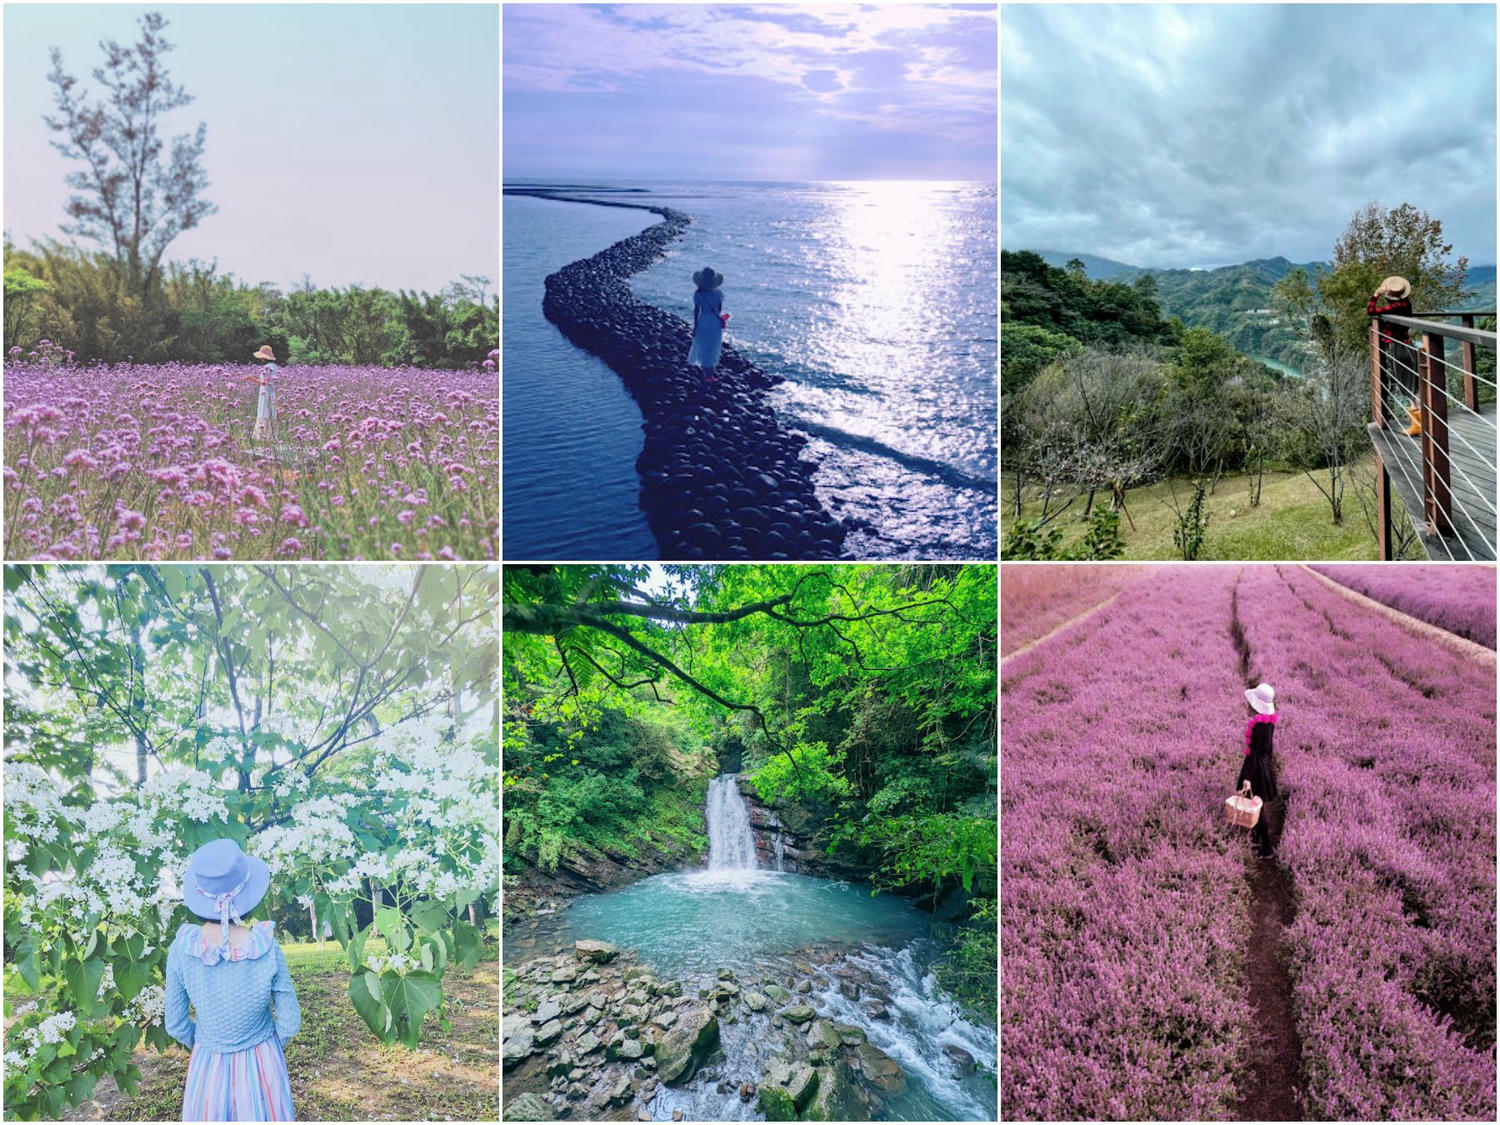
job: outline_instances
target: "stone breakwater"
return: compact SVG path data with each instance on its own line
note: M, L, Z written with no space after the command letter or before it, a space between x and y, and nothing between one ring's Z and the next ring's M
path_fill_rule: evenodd
M537 189L506 189L506 193L651 211L663 221L588 258L569 264L546 278L543 313L572 344L599 357L618 374L643 413L644 447L637 461L643 510L665 559L823 559L841 556L845 526L822 506L812 486L813 463L801 457L807 439L783 430L762 392L780 381L725 345L714 383L706 383L687 361L692 328L680 318L642 302L631 293L626 279L655 263L692 220L689 215L666 207L590 199Z

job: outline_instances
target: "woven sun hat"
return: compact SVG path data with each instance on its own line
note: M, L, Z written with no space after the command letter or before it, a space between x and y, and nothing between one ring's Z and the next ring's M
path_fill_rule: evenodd
M270 345L262 345L260 349L254 353L253 358L258 359L262 359L274 362L275 357Z
M1398 275L1393 275L1385 278L1381 285L1381 290L1394 298L1403 298L1410 295L1411 287L1408 280Z
M693 275L693 279L698 288L708 290L719 288L723 284L724 278L722 274L718 274L710 267L705 267Z
M222 838L200 846L190 857L183 879L184 902L193 913L201 918L221 922L226 938L231 917L237 921L261 901L269 887L270 873L265 861L244 853L233 839Z
M1271 714L1275 713L1274 694L1274 688L1270 685L1263 683L1244 692L1247 701L1254 710L1261 714Z

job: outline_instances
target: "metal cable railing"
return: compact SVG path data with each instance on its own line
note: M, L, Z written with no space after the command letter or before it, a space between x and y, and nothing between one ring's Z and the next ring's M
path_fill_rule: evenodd
M1495 484L1480 485L1473 474L1487 475L1474 467L1496 466L1495 412L1481 410L1479 385L1495 388L1495 383L1477 372L1476 347L1496 348L1496 333L1473 328L1474 314L1462 314L1463 327L1410 317L1375 317L1370 324L1373 432L1384 432L1393 443L1406 436L1418 437L1419 481L1414 479L1398 444L1389 446L1390 458L1381 453L1382 474L1389 474L1388 460L1394 460L1401 479L1419 503L1425 523L1432 533L1429 553L1436 547L1456 560L1452 540L1470 560L1476 557L1468 538L1488 546L1488 557L1495 557ZM1382 553L1389 551L1389 504L1384 503L1381 514ZM1462 364L1450 362L1445 351L1448 338L1462 342ZM1393 339L1393 325L1420 333L1420 342ZM1399 423L1402 402L1419 430L1410 435ZM1463 378L1462 397L1449 389L1450 372ZM1488 516L1489 529L1480 526L1475 513ZM1464 487L1456 498L1453 492L1455 480ZM1457 408L1450 420L1450 402ZM1418 513L1407 512L1415 523ZM1464 454L1457 461L1450 454Z

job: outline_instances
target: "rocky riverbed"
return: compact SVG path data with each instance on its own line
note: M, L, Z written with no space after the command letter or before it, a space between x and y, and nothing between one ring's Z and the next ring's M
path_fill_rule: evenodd
M567 954L529 959L507 972L503 1028L504 1116L507 1120L683 1120L680 1090L695 1078L712 1080L711 1093L736 1110L733 1117L760 1116L767 1120L862 1121L879 1115L887 1102L905 1094L908 1075L858 1025L835 1021L822 1009L829 981L837 981L837 993L871 1021L890 1018L880 983L830 947L817 946L779 964L751 971L720 968L711 978L669 980L641 964L631 953L599 941L578 941ZM953 1066L973 1070L973 1058L954 1048Z
M636 464L641 477L641 505L665 559L827 559L841 556L846 527L825 509L812 487L813 463L802 455L807 439L782 429L763 392L780 381L725 345L715 381L707 383L687 361L692 328L680 318L640 301L631 293L626 279L657 261L692 218L671 208L581 198L543 189L505 189L509 192L598 205L640 208L661 216L663 221L586 259L569 264L545 279L543 314L575 345L600 357L622 380L644 415L645 442Z

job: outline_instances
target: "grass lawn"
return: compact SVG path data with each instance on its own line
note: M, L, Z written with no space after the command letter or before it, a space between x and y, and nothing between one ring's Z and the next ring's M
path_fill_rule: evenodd
M450 967L442 978L451 1030L446 1033L429 1014L418 1050L381 1044L368 1030L347 997L349 974L342 950L334 943L283 943L303 1017L301 1032L285 1046L298 1120L498 1120L498 1059L498 920L491 920L481 959L469 974ZM72 1109L68 1120L180 1120L189 1053L175 1045L167 1051L139 1050L134 1060L144 1076L135 1099L126 1098L108 1078L100 1082L93 1099Z
M1327 499L1304 473L1266 472L1260 506L1250 508L1247 476L1226 474L1206 502L1210 516L1200 560L1376 560L1378 546L1355 497L1353 477L1346 486L1342 526L1333 525ZM1123 560L1162 560L1181 559L1172 538L1176 517L1170 504L1171 488L1167 481L1127 490L1126 503L1129 519L1122 514L1120 528L1126 547ZM1086 530L1081 499L1053 524L1063 531L1063 544L1068 547L1082 538ZM1002 534L1013 524L1013 478L1006 477L1002 486ZM1178 504L1185 508L1192 492L1188 481L1175 481ZM1040 515L1039 497L1023 506L1023 519ZM1401 518L1397 501L1395 517Z

